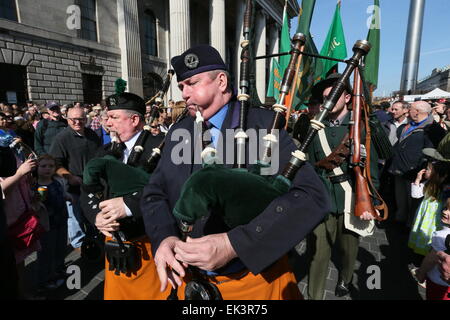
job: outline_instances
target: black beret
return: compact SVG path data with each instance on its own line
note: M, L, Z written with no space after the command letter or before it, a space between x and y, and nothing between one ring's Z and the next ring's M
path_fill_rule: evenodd
M124 92L120 94L114 94L106 98L106 104L109 110L131 110L139 113L144 116L146 110L145 103L143 99L132 93Z
M214 48L208 45L198 45L189 49L182 54L171 59L171 63L176 73L178 82L182 81L197 74L214 70L224 70L229 71L218 51Z
M317 99L317 100L321 101L323 100L323 96L322 95L324 90L329 87L333 86L338 80L341 76L341 74L339 73L332 73L327 76L327 77L316 84L312 89L311 93L313 98ZM352 94L352 88L348 79L345 83L345 90L346 90L348 94Z

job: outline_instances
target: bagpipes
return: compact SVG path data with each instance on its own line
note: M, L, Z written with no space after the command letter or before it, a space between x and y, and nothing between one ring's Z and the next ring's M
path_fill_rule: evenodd
M250 97L249 90L251 86L250 75L251 51L249 37L252 13L252 1L248 0L244 17L243 35L240 71L240 94L236 97L240 103L240 121L235 137L237 148L235 168L227 168L217 163L215 148L207 145L203 139L204 146L202 153L203 168L193 173L185 183L182 189L180 197L175 206L173 212L176 218L180 219L180 227L184 240L188 236L197 220L209 214L211 208L217 209L213 214L220 215L228 228L248 223L252 218L264 210L275 197L288 191L289 185L284 179L263 177L255 172L268 164L273 144L277 142L275 131L279 129L285 109L284 100L290 89L295 73L296 65L299 59L300 52L305 42L304 34L296 34L292 40L293 46L291 53L291 59L282 81L281 94L277 102L273 107L275 114L269 134L264 138L266 148L262 162L256 166L246 169L245 152L245 145L248 138L245 133L246 119ZM222 300L219 289L207 279L197 268L189 266L188 270L192 280L186 283L185 296L186 300ZM203 138L204 122L198 111L196 122L198 128L202 128L199 139ZM245 195L245 201L231 190L236 190L236 185ZM248 208L250 203L253 208Z
M173 213L181 222L180 227L185 237L191 231L195 222L201 218L210 214L210 210L213 209L212 214L220 217L229 229L247 223L264 211L273 200L289 190L296 174L306 161L306 150L319 130L324 128L323 122L329 111L333 109L345 89L345 84L359 64L362 57L367 54L370 49L370 45L366 40L357 41L353 48L354 55L346 61L347 65L345 70L333 87L323 106L323 110L311 122L311 126L303 143L298 150L292 153L292 157L280 175L274 176L261 176L259 172L270 164L271 154L274 146L278 143L275 131L281 129L282 119L286 110L284 100L290 89L305 38L303 34L296 34L292 41L291 59L283 77L280 96L277 102L273 107L275 114L269 134L264 138L265 144L264 155L260 163L251 167L247 170L240 168L226 168L209 160L214 159L214 151L210 146L208 151L204 150L202 157L205 161L202 169L193 173L186 182L182 189L180 197L174 208ZM189 286L202 290L201 294L196 293L195 297L205 299L219 299L219 296L209 296L210 289L200 287L207 280L203 279L201 283L194 280L192 286L189 282L186 287L187 294ZM186 299L193 298L186 295ZM208 283L208 287L214 284Z
M295 52L301 49L303 35L294 35L294 47L289 66L283 77L281 92L278 102L273 106L276 111L272 124L271 132L264 139L266 143L264 155L260 164L252 167L248 171L229 169L217 164L207 164L200 170L191 175L183 187L180 198L175 205L174 214L177 218L191 225L200 218L208 214L210 208L222 208L218 214L222 215L224 220L228 227L232 228L238 225L247 223L264 210L275 197L287 192L298 170L306 162L306 151L316 133L324 127L323 122L328 113L335 105L345 88L345 83L349 78L354 69L358 66L360 58L369 51L371 45L366 41L358 41L353 48L354 56L348 60L346 69L340 78L335 84L323 106L323 110L311 122L311 126L302 146L293 153L289 162L280 175L275 177L259 175L255 173L268 165L272 148L277 141L273 133L281 125L282 114L285 109L284 100L292 82L292 75L295 70L295 64L299 55ZM244 187L246 201L234 196L229 190L235 190L238 185ZM204 183L214 173L214 179L209 179L208 186ZM227 187L228 192L219 192Z
M151 156L144 162L140 160L144 151L144 147L146 140L150 134L148 126L144 126L144 129L135 144L126 164L121 161L123 151L124 143L112 132L111 144L104 157L92 159L87 163L83 173L83 182L82 187L83 193L87 195L86 202L92 209L98 211L98 204L105 199L105 183L108 187L108 192L111 198L120 197L141 191L148 181L157 163L158 157ZM125 218L121 220L121 230L113 232L114 240L105 242L105 250L107 259L110 264L110 271L114 270L116 274L131 272L139 268L139 261L138 257L139 251L133 244L123 241L132 241L142 236L145 232L143 223L139 223L139 227L135 227L134 218ZM162 103L165 94L170 84L172 77L173 71L169 70L162 89L158 93L158 103ZM116 94L120 94L124 91L126 83L119 78L116 82ZM139 166L140 163L144 165Z

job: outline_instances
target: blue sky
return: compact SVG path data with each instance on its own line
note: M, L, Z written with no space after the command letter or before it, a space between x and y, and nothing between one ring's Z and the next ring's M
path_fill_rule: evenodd
M380 0L381 26L380 62L378 83L378 87L373 95L378 96L388 95L393 91L398 90L400 85L410 2L409 0ZM426 0L421 44L418 79L422 79L430 74L434 68L440 68L450 65L450 0ZM374 0L341 0L341 13L348 55L352 55L352 47L356 40L365 39L367 35L367 21L370 15L366 12L368 7L373 4ZM310 30L319 51L327 34L336 5L337 0L316 0L315 8ZM291 34L295 33L297 26L297 17L291 20ZM338 70L343 70L344 65L340 65ZM298 1L301 6L301 0Z

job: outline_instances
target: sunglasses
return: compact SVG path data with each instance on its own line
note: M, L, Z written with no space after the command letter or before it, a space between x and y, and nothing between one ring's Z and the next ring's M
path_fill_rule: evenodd
M78 122L82 122L86 120L86 118L67 118L73 122L80 121Z

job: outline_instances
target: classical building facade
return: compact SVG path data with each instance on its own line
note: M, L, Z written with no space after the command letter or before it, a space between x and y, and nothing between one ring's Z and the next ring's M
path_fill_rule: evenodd
M439 68L433 69L432 74L417 82L416 89L416 94L420 94L429 92L434 89L439 88L445 91L450 92L450 65L443 68Z
M54 99L64 104L79 101L95 104L114 92L114 82L119 76L128 82L128 91L150 99L160 87L162 80L170 66L170 58L181 53L192 45L208 43L217 48L232 71L235 84L238 78L240 53L239 43L242 36L242 24L245 4L244 0L48 0L1 0L0 8L0 101L24 103L28 99L41 104ZM255 36L256 44L256 56L278 52L278 40L281 29L284 0L256 0ZM264 102L269 65L268 60L258 60L256 67L258 96ZM288 0L288 14L291 19L298 14L299 7L296 0ZM181 97L174 80L167 97L179 101Z

